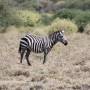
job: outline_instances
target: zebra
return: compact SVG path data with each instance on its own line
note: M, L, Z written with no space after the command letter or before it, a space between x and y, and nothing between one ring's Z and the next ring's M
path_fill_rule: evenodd
M19 51L21 57L20 62L21 64L22 62L22 60L25 53L25 57L27 61L28 66L29 65L31 65L31 63L29 61L29 56L31 52L38 53L44 53L44 56L43 65L46 61L46 57L47 55L51 50L56 43L59 42L63 43L66 47L67 43L68 45L68 41L64 34L64 31L56 31L52 33L47 36L44 36L42 37L31 34L28 34L22 38L21 37L19 48L18 52Z

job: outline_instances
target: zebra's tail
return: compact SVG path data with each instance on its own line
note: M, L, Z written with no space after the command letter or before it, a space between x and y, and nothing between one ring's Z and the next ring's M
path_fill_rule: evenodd
M18 50L18 53L21 53L21 43Z

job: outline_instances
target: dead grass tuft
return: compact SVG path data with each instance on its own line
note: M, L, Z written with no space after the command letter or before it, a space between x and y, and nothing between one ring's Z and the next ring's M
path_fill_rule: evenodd
M43 90L43 86L39 85L34 85L36 86L30 87L30 90Z
M5 85L0 85L0 90L9 90L7 86Z
M81 90L81 86L77 85L76 85L72 87L72 89L77 90Z
M11 75L14 76L22 76L29 77L30 75L31 74L27 71L23 71L20 70L16 71Z
M22 90L22 88L20 87L18 87L14 90Z
M36 77L32 77L31 81L34 82L42 81L46 78L43 76L34 76Z

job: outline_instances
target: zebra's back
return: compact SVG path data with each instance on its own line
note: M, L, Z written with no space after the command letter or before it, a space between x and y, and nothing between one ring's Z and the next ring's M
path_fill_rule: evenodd
M44 38L42 37L35 36L31 34L26 35L24 38L22 38L20 43L22 46L27 48L27 47L33 52L38 53L42 53L44 48Z

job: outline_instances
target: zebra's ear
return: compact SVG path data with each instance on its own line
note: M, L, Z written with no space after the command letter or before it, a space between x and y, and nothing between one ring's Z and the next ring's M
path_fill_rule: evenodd
M63 33L64 33L64 30L60 31Z

